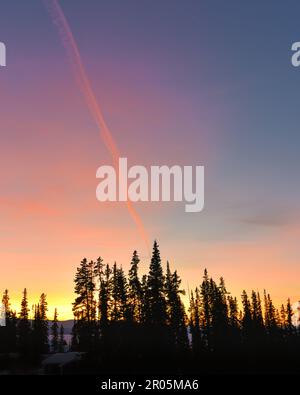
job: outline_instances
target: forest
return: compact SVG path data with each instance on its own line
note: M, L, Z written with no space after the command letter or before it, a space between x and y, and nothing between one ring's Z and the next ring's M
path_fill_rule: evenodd
M293 312L289 298L279 309L274 305L270 295L265 290L261 296L256 290L248 294L242 290L239 300L228 292L223 277L217 282L204 270L203 278L199 280L199 286L188 292L189 306L185 306L181 297L186 293L181 287L181 280L176 270L172 271L167 261L165 269L161 261L159 246L155 240L148 274L139 275L140 258L134 250L128 273L116 265L105 264L101 257L90 261L84 258L76 270L74 281L75 300L72 305L74 317L71 343L66 345L63 325L58 320L57 309L49 322L46 294L42 294L39 301L33 308L33 319L29 319L28 290L24 289L19 313L11 309L8 290L4 291L2 300L6 316L6 326L0 327L0 369L12 369L19 364L23 366L38 366L46 355L75 351L84 354L83 362L71 373L92 374L99 372L146 373L234 373L251 373L264 372L299 373L300 332L298 326L293 326Z

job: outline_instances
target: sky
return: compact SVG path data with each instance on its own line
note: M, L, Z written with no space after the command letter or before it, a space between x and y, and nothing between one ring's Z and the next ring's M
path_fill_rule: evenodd
M299 19L300 6L298 1L273 2L269 1L173 0L152 1L148 0L60 0L60 4L76 40L85 69L102 112L122 156L128 158L129 165L203 165L205 169L205 207L201 213L185 213L183 203L133 203L151 240L158 239L164 265L168 259L172 268L179 271L184 289L199 286L205 266L215 278L223 276L231 293L239 297L243 289L268 290L277 304L285 302L288 297L294 302L300 299L299 277L300 185L298 176L300 135L299 131L300 69L291 66L291 44L300 40ZM146 246L124 203L100 202L96 200L96 169L102 165L112 165L112 157L106 148L75 79L70 62L57 29L43 2L38 0L3 0L0 6L0 40L7 46L7 66L0 69L0 290L9 289L13 306L18 310L23 288L27 287L31 304L36 303L42 291L47 294L51 314L56 306L61 319L72 318L73 279L81 258L96 259L99 255L111 264L115 261L127 271L133 250L137 249L141 257L141 271L145 273L150 263Z

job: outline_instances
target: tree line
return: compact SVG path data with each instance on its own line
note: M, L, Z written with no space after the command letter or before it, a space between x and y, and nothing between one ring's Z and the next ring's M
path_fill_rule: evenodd
M290 299L277 310L270 296L265 290L262 296L254 290L249 296L244 289L241 295L241 303L228 292L223 277L217 282L209 276L206 268L199 286L189 293L189 307L185 308L182 298L184 291L181 287L181 280L176 270L172 271L168 262L164 271L158 244L155 240L148 274L139 275L140 260L137 251L133 252L128 274L115 263L111 266L100 257L94 261L84 258L76 271L74 282L75 299L72 305L74 318L70 350L84 352L87 371L109 370L122 371L128 369L136 371L145 370L173 370L180 371L251 370L297 369L297 362L300 349L300 334L292 319L293 314ZM65 347L63 326L59 327L56 309L50 328L47 316L47 306L46 295L42 294L38 303L34 308L34 318L31 322L28 317L29 312L26 288L23 294L19 315L11 311L8 292L4 291L3 302L6 312L7 324L5 328L0 328L0 352L16 351L25 356L32 355L36 356L44 353L64 351ZM51 334L49 343L49 329Z
M46 294L42 293L37 304L32 306L33 314L33 319L29 318L30 309L28 303L28 297L27 290L28 289L24 288L19 314L11 308L9 293L7 289L3 292L2 302L5 312L5 326L0 327L0 353L19 353L22 358L32 360L38 360L42 354L46 354L50 352L64 352L66 344L64 337L64 329L62 324L59 325L57 309L55 309L53 320L49 323L47 316L48 306Z

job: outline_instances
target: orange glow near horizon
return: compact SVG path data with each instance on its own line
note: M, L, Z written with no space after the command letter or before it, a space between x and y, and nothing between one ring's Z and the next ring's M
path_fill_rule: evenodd
M212 247L204 244L194 245L190 255L185 251L172 248L172 255L176 255L184 261L170 262L172 271L177 269L182 281L182 287L185 291L192 290L201 284L204 268L208 268L209 275L216 281L222 276L225 280L229 292L239 299L244 288L250 296L251 290L259 291L262 297L264 289L270 294L275 304L279 309L282 303L286 303L288 296L292 302L298 301L298 284L296 276L292 281L288 273L284 273L281 257L285 250L279 247L275 248L272 242L268 246L264 241L264 245L252 243L243 243L236 245L221 243ZM65 262L65 266L59 266L59 274L57 278L51 269L51 256L44 263L47 270L42 273L36 265L36 271L31 270L30 277L26 270L18 275L18 279L13 279L7 282L15 292L10 292L12 305L15 310L19 311L22 294L22 287L28 283L29 307L38 302L39 296L44 291L47 295L49 306L49 320L53 316L54 308L58 309L60 320L72 319L72 303L74 299L72 278L73 280L76 268L81 258L75 262L75 253L73 260ZM123 267L128 272L131 253L125 253L117 254L117 263ZM140 274L147 273L150 258L142 257L140 267ZM108 236L108 245L106 250L110 252L110 265L114 262L113 256L114 244ZM168 258L163 252L162 256L163 268ZM188 294L182 299L188 308ZM201 260L195 264L194 257L201 256ZM97 256L89 257L87 259L95 259ZM161 247L165 251L163 243ZM105 255L102 255L106 263ZM121 250L125 251L124 245ZM39 261L38 256L34 259ZM46 277L48 281L45 283Z

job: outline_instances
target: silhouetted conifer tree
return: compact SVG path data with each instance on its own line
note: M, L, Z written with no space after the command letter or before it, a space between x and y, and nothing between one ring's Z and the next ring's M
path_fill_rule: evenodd
M229 342L231 343L232 347L237 347L240 343L240 325L239 312L237 299L236 297L228 296L228 312L229 334Z
M48 335L48 322L47 318L48 304L46 298L46 296L43 292L40 297L39 306L40 310L41 330L41 340L42 352L44 353L48 352L49 348Z
M95 284L94 277L94 262L92 261L89 262L84 258L81 262L80 266L78 267L74 282L75 282L75 293L78 295L73 304L73 309L74 313L78 313L82 321L86 321L89 323L96 319L96 303L94 299Z
M75 321L72 345L78 344L79 349L86 350L91 350L95 347L95 343L97 335L97 325L96 321L97 309L97 305L94 294L96 288L95 267L95 263L92 261L88 262L86 258L84 258L77 270L75 277L75 293L78 295L73 304L73 310Z
M245 290L243 290L241 298L242 300L243 311L242 326L242 330L243 340L246 344L252 341L253 335L253 330L252 313L251 304L248 298L247 294Z
M276 314L276 310L271 299L270 295L265 292L267 291L264 291L264 295L265 313L265 323L266 329L268 333L274 336L277 334L278 330L278 324Z
M188 346L188 341L186 323L186 318L184 306L181 300L180 295L184 293L180 288L181 281L176 271L172 273L169 266L169 262L167 262L166 282L165 285L167 301L167 307L168 321L171 329L171 333L173 338L173 344L178 350L183 351L187 350Z
M25 288L23 292L23 297L21 303L21 309L19 314L18 329L18 348L20 352L23 356L28 356L30 352L30 342L31 328L29 320L29 312L27 294L27 289Z
M219 286L210 278L210 285L211 313L210 311L211 319L211 346L214 349L219 351L229 344L224 340L228 338L229 332L229 328L227 306L227 292L223 278L221 278Z
M107 264L104 271L101 281L100 285L99 300L100 323L102 327L106 326L108 324L110 312L111 296L111 283L110 278L111 274L111 270L108 264Z
M104 266L103 259L100 257L98 257L95 263L94 268L94 273L96 285L95 289L98 293L97 307L98 315L97 319L100 321L100 315L101 317L100 308L100 293L101 285L103 280L104 272Z
M48 337L48 331L47 310L47 306L46 295L42 294L39 301L39 304L34 306L34 319L32 325L32 354L36 357L43 353L47 353L49 348Z
M147 282L147 296L149 303L149 310L150 316L146 318L148 318L150 323L156 325L165 325L167 316L166 309L166 302L164 292L164 278L160 255L159 247L157 241L155 241L153 246L153 250Z
M203 322L202 326L203 336L205 343L208 349L212 349L211 338L211 331L212 317L211 313L212 301L211 283L208 274L207 269L205 269L202 283L200 289L201 301Z
M295 334L295 328L293 324L292 319L293 313L289 297L287 301L286 312L286 328L288 335L292 335Z
M142 277L141 284L141 321L143 324L151 322L150 321L150 305L148 297L148 289L147 285L148 281L147 275L143 275Z
M136 250L135 252L134 250L131 262L131 266L129 271L128 280L128 293L129 315L129 320L139 323L142 321L142 286L138 276L138 267L140 260Z
M200 297L198 288L196 288L195 293L195 298L193 293L191 290L190 301L190 305L189 310L190 316L189 325L191 333L192 339L192 348L194 353L197 354L202 350L201 328L200 323L200 313L201 315L200 307L201 309L200 302Z
M264 334L264 325L260 295L254 291L252 291L251 298L251 309L253 325L253 335L260 339L263 334Z
M58 316L57 309L55 308L54 312L54 316L51 327L51 348L54 353L57 353L59 348L59 333Z

